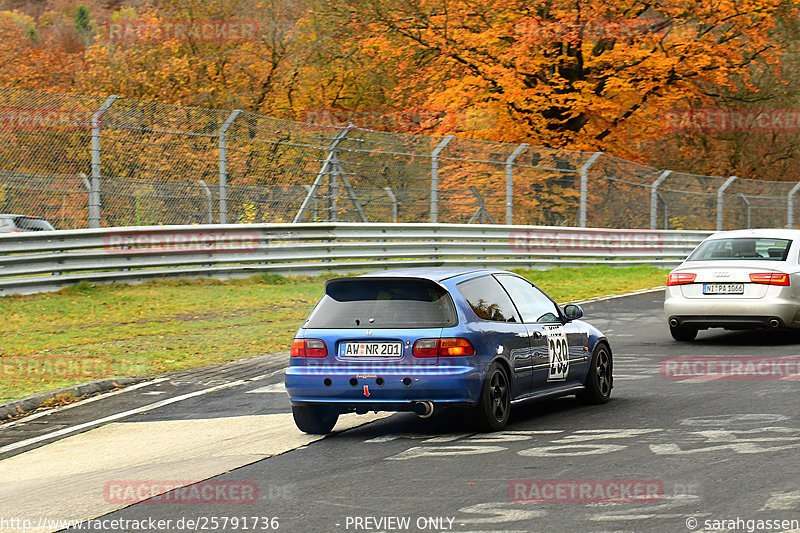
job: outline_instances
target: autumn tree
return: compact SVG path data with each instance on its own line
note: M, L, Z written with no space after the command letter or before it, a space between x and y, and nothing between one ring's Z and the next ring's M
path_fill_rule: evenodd
M429 108L447 110L482 110L494 119L492 125L482 131L460 132L494 140L525 141L546 145L609 151L635 157L640 139L659 135L662 112L694 98L707 98L711 89L746 82L751 73L747 67L759 58L774 64L778 46L769 39L777 19L788 16L794 7L784 0L728 2L714 5L698 1L677 3L629 1L610 3L556 0L532 3L524 1L358 0L319 8L352 30L355 52L371 58L375 64L390 64L396 81L389 99L395 107L417 105L421 100ZM446 132L434 126L431 131Z

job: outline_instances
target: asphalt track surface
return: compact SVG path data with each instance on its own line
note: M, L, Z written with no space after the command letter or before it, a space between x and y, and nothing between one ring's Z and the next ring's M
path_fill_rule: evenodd
M269 357L143 384L137 388L0 427L0 531L57 531L69 523L58 520L90 520L81 525L94 531L176 531L396 532L403 531L507 532L616 531L800 531L800 393L796 359L800 354L800 334L769 332L701 332L694 343L676 343L670 337L661 311L663 293L657 292L584 304L585 319L608 334L614 357L615 388L609 404L587 407L567 398L516 407L505 431L487 434L474 433L464 421L447 415L423 420L411 414L344 416L333 433L325 438L303 435L292 424L288 400L282 388L285 357ZM706 364L713 359L718 373L685 377L685 356ZM719 374L718 370L726 360L741 373Z

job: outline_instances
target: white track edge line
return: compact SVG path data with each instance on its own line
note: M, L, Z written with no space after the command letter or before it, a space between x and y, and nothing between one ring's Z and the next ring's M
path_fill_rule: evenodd
M240 385L249 382L242 380L232 382L170 398L123 412L108 416L92 421L61 429L54 432L41 435L0 447L0 454L3 453L62 436L95 426L114 421L134 415L139 414L187 399L208 393Z

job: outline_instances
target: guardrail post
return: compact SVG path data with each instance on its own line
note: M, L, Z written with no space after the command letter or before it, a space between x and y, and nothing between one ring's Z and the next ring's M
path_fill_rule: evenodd
M787 223L788 229L793 229L793 217L794 205L793 198L797 191L800 190L800 182L797 182L790 191L787 196L787 209L788 207L787 216Z
M390 187L384 187L383 189L392 202L392 222L395 223L397 222L398 210L398 205L396 197Z
M587 225L588 184L588 171L590 168L602 154L602 152L595 152L587 162L582 167L580 172L581 176L580 191L579 222L579 227L586 227Z
M658 190L659 185L673 172L670 170L666 170L660 174L660 176L655 180L651 186L650 220L650 229L656 229L657 221L657 212Z
M506 174L506 224L510 225L513 224L513 163L517 158L529 145L525 143L521 143L508 157L505 162Z
M234 110L228 117L219 131L219 196L220 224L227 224L227 132L230 127L242 112L241 110Z
M207 223L212 225L213 221L212 195L209 187L207 185L204 180L199 180L199 183L204 190L207 198Z
M735 176L730 176L717 191L717 214L716 227L717 231L722 231L723 227L723 215L724 207L723 192L738 178Z
M101 224L101 149L100 145L101 125L102 118L105 113L114 103L120 97L116 95L110 95L102 105L93 115L91 121L91 177L90 184L91 186L88 197L88 224L89 228L99 228Z
M430 206L430 222L435 224L438 220L438 185L439 155L455 136L453 134L445 137L433 151L431 155L431 183Z

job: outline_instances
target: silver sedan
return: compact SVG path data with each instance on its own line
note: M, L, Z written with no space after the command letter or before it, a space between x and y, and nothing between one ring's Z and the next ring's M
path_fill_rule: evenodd
M732 329L779 328L800 328L800 230L772 229L756 229L719 232L705 239L682 264L668 275L664 309L673 339L681 341L693 340L700 329L717 328Z

